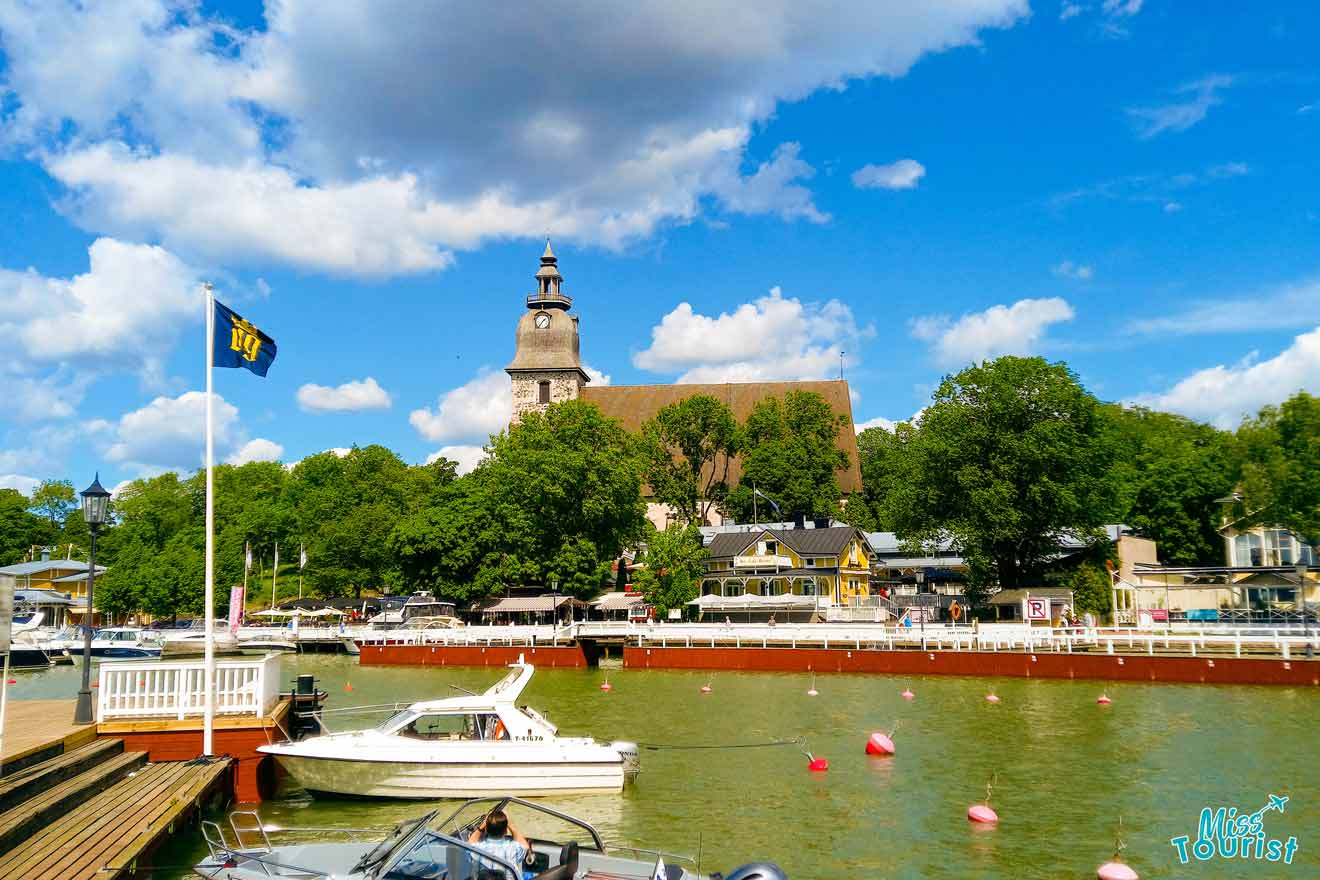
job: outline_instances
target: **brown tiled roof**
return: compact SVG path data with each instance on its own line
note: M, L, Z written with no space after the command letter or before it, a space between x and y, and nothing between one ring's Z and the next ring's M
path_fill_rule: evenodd
M770 397L782 399L791 390L819 393L835 413L846 417L837 438L838 448L848 456L849 466L836 472L841 491L845 494L861 491L862 482L848 386L845 380L618 386L589 386L581 388L580 399L594 404L607 416L620 421L625 429L636 432L663 407L699 394L709 395L728 404L735 418L741 423L747 418L756 403ZM740 472L739 462L731 464L728 483L736 485Z
M732 532L730 533L719 533L714 536L707 548L709 558L724 558L739 555L742 551L756 542L762 532Z
M736 556L766 535L781 542L801 556L838 556L859 533L853 526L836 526L827 528L791 529L768 529L761 531L746 531L718 533L712 539L707 549L709 558L724 558Z

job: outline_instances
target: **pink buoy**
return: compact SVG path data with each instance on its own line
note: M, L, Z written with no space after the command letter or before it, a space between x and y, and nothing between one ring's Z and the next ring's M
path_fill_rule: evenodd
M1104 705L1109 705L1112 701L1107 694L1103 694L1096 700L1097 704Z
M1139 880L1139 875L1129 865L1115 859L1102 865L1097 870L1097 877L1101 880Z
M865 747L866 755L881 756L889 756L895 754L895 746L890 736L880 732L873 732L869 738Z
M914 699L915 695L910 689L905 689L901 695L904 699L909 700Z
M612 685L608 681L604 681L600 686L600 690L607 692L612 690Z
M829 766L828 761L823 758L813 758L810 758L808 766L808 770L812 772L823 772L828 770Z
M814 697L818 695L818 691L813 687L806 692L808 696Z
M992 692L992 693L986 695L985 700L990 703L997 703L1001 700L997 695Z
M700 692L703 694L708 694L712 693L713 689L709 683L707 683L700 688Z
M968 808L967 816L970 821L985 824L997 824L999 818L996 812L987 804L974 804Z

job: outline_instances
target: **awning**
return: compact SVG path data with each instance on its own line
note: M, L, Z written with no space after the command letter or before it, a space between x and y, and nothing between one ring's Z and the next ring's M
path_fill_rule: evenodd
M552 612L565 605L576 608L588 607L586 603L568 596L538 596L536 597L510 597L502 598L489 605L478 605L473 608L484 614Z
M815 608L819 597L801 596L788 594L776 596L760 596L752 594L744 594L739 596L727 597L712 595L706 595L687 603L699 606L702 611L763 610L804 608Z
M610 592L602 595L588 603L598 610L603 612L628 610L639 605L645 604L645 597L639 593Z
M259 617L289 617L294 616L294 612L278 610L279 609L267 609L259 612L255 612L252 616Z

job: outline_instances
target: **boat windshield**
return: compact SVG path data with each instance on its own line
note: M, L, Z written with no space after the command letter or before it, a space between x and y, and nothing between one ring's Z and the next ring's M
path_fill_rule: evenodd
M396 728L405 726L410 722L416 719L420 714L410 709L404 709L390 716L376 726L376 730L382 732L388 732Z
M382 841L362 856L349 873L365 872L385 862L396 849L407 843L419 829L435 817L436 810L421 817L398 824Z
M492 853L485 852L481 844L470 844L438 833L432 830L428 830L398 848L398 854L382 876L382 880L420 880L434 878L449 880L521 880L522 873L520 869Z

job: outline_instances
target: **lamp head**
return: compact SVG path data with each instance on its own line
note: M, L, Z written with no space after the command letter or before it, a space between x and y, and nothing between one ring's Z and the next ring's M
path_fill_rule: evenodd
M93 527L105 524L108 518L108 503L111 493L104 489L99 482L99 471L92 484L80 493L84 518L88 525Z

